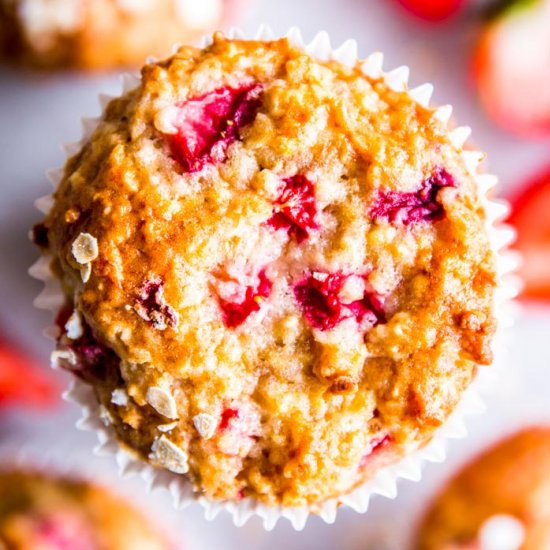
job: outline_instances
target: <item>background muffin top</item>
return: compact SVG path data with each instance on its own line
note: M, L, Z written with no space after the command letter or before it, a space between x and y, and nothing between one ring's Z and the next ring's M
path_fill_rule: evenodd
M475 374L476 365L491 363L490 342L494 328L493 293L496 282L494 257L474 176L466 169L460 149L451 144L444 124L402 92L391 91L382 79L367 78L358 67L318 61L283 40L271 42L237 41L218 35L206 50L185 47L166 61L145 66L139 87L110 103L101 122L80 153L69 160L50 215L35 233L37 241L51 252L70 303L57 319L62 331L57 359L94 385L105 414L122 441L152 463L189 476L209 498L236 499L251 495L270 504L309 505L350 490L384 464L395 460L427 440L448 415Z
M523 430L506 438L483 453L457 474L438 496L424 518L420 532L418 548L425 550L447 548L468 548L477 547L480 536L487 536L492 518L505 515L519 521L524 533L517 547L523 550L540 550L550 547L550 509L548 504L550 496L550 427L537 427ZM510 530L510 526L502 524L501 531ZM508 547L513 548L511 533ZM513 533L517 532L517 527L512 526Z
M244 0L126 0L0 0L0 53L8 60L42 68L74 67L92 69L126 65L140 66L149 55L168 55L174 43L196 40L203 34L228 23L233 18Z
M41 473L21 470L1 470L0 475L0 547L4 549L3 543L11 550L41 549L46 550L64 548L75 550L169 550L169 545L149 525L142 515L121 500L110 495L102 488L68 478L51 477Z

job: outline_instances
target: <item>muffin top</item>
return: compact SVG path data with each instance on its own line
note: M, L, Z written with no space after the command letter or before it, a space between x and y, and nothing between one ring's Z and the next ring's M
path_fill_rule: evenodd
M1 470L0 475L0 548L15 550L167 550L169 546L147 523L142 515L122 501L110 495L102 488L68 478L58 478L36 472L19 470Z
M422 550L483 550L487 548L505 548L527 550L542 550L550 547L550 427L538 427L526 429L506 438L476 458L454 477L437 498L423 520L417 547ZM506 533L508 541L497 545L494 539L499 534L494 532Z
M403 92L392 91L381 78L368 78L358 66L316 60L284 39L269 42L229 40L218 34L207 49L184 47L168 60L144 66L139 87L110 102L96 130L67 165L50 214L35 232L35 240L50 253L69 302L58 318L61 334L55 359L94 386L106 419L127 447L152 464L189 476L209 499L236 499L251 495L269 504L310 505L347 491L372 475L381 464L391 462L428 440L454 407L475 374L477 365L490 363L494 320L495 257L490 247L485 216L474 175L466 169L461 150L452 144L444 124Z

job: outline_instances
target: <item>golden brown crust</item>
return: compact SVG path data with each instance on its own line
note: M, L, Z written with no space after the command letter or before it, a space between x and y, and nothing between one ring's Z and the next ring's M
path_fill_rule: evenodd
M481 525L492 516L503 514L512 516L521 521L525 529L525 540L520 550L541 550L550 544L550 441L550 427L537 427L524 430L501 441L475 459L459 472L436 498L423 520L418 541L418 550L437 550L471 544L475 545Z
M114 497L101 488L87 483L67 478L58 478L36 472L17 470L2 470L0 474L0 544L4 543L12 550L26 550L30 548L50 548L57 547L55 543L64 544L69 548L108 550L168 550L169 546L148 523L143 516L123 501Z
M390 462L427 441L452 410L480 364L490 363L490 342L494 328L493 293L496 282L495 262L476 185L441 123L409 97L336 62L317 62L284 40L271 42L231 41L219 35L207 50L185 47L169 60L144 67L140 88L110 103L103 121L80 153L69 161L46 224L57 271L71 300L101 341L121 356L121 379L95 381L98 398L109 411L120 439L147 460L159 437L158 426L175 421L150 407L149 388L164 387L177 403L177 425L164 435L187 455L191 479L212 499L238 498L246 493L271 504L299 505L316 503L349 490L373 474L374 468L363 459L379 444ZM256 117L227 149L227 159L187 173L168 146L166 114L186 101L225 86L233 88L252 82L262 86L262 102ZM343 273L350 284L340 289L341 301L359 291L384 296L384 311L365 325L349 317L328 330L315 328L297 297L304 277L325 278L327 273ZM317 212L316 225L304 242L268 225L274 211L273 186L290 177L305 177L312 185ZM454 184L439 191L433 206L442 211L435 220L396 224L371 213L380 196L409 194L444 168ZM260 299L259 310L238 327L225 326L219 296L247 269L256 277L263 267L273 288ZM74 241L84 232L98 241L98 257L89 263L90 279L83 285L83 267L73 256ZM139 300L153 280L162 287L153 320ZM200 437L192 420L201 413L209 414L218 429L211 438ZM123 405L111 404L111 393L119 383L131 398ZM234 407L243 417L226 419Z

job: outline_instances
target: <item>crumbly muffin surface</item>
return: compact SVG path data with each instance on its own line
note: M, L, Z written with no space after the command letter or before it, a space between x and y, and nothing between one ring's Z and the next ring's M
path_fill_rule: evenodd
M62 550L169 550L169 545L153 530L139 513L122 501L108 494L105 490L87 483L70 479L51 477L38 473L15 470L0 471L0 547L12 550Z
M526 429L503 440L474 460L455 476L437 498L423 520L419 536L418 548L422 550L474 550L481 549L479 538L480 530L491 517L505 515L520 521L524 531L520 550L542 550L550 547L550 445L550 427L538 427Z
M68 161L51 213L35 233L52 255L70 305L57 319L62 330L56 360L94 385L106 419L126 446L153 464L190 477L197 489L213 499L238 499L248 495L269 504L312 505L352 489L379 469L426 442L455 406L479 365L491 363L495 267L476 184L440 122L406 95L337 62L318 62L284 40L270 42L234 41L218 35L207 50L184 47L173 58L144 67L139 88L110 103L100 124L80 153Z
M50 68L64 66L91 68L100 68L121 65L141 65L149 55L168 55L174 43L193 40L227 22L237 8L237 0L125 0L16 0L0 0L0 53L10 60L41 68Z

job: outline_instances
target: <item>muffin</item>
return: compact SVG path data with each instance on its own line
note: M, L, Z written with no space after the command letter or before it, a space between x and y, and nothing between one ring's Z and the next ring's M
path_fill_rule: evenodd
M92 386L103 417L125 449L154 467L182 476L209 500L236 501L248 497L269 506L303 506L315 512L321 503L349 492L427 442L452 411L480 366L492 363L491 342L495 327L494 300L497 275L481 193L460 149L438 116L380 78L366 76L360 66L317 60L285 39L266 41L235 40L216 33L212 44L202 49L183 47L167 60L144 66L139 86L110 101L96 129L66 165L49 214L33 231L63 289L67 302L58 315L59 338L52 360Z
M458 473L438 496L422 522L417 548L424 550L545 550L550 548L550 445L550 427L533 427L508 437L480 455Z
M140 66L148 55L167 55L174 43L192 41L233 19L242 0L88 0L84 2L80 0L0 0L0 53L8 60L40 68L69 67L93 69L124 65Z
M143 516L120 499L116 498L103 489L85 482L63 477L55 477L36 472L20 470L1 470L0 475L0 547L12 550L167 550L172 549L148 523Z

